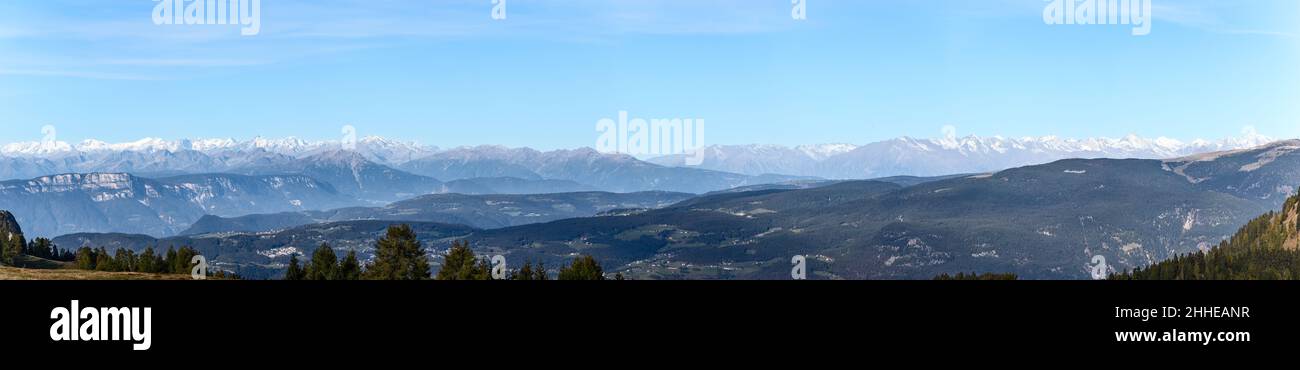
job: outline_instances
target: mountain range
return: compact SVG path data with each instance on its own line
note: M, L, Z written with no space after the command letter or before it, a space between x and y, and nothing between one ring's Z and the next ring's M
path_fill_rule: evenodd
M701 193L749 185L800 179L796 176L772 175L745 175L693 168L665 167L642 161L628 155L600 153L588 148L543 152L525 148L515 149L491 146L445 150L368 136L346 146L336 142L309 142L296 139L271 140L257 139L245 142L230 140L165 141L158 139L147 139L132 143L114 144L92 141L73 146L62 142L16 143L0 147L0 179L23 179L71 173L127 173L143 177L161 177L185 174L231 173L249 175L305 175L331 184L341 193L378 204L441 191L467 189L480 194L500 187L502 192L556 192L591 190L616 192L663 191ZM489 179L463 182L444 188L445 181Z
M591 186L601 191L622 192L645 191L669 191L699 193L728 189L741 186L805 179L800 177L780 175L745 175L687 167L666 167L639 160L631 156L601 153L589 148L543 152L525 148L516 149L493 146L483 146L449 150L399 165L399 169L448 181L453 180L488 177L511 177L536 180L544 179L570 181Z
M706 147L703 162L698 168L749 175L776 174L818 177L828 179L867 179L902 175L917 176L932 176L993 171L1074 158L1119 158L1164 159L1209 152L1251 148L1273 142L1271 138L1249 133L1245 137L1225 139L1215 142L1198 140L1186 143L1168 138L1146 139L1131 135L1121 139L1102 138L1066 139L1056 137L992 138L950 136L936 139L920 139L905 137L863 145L843 144L810 145L794 147L771 145L718 145ZM684 166L685 155L674 155L649 159L649 162L667 166Z
M340 159L338 152L349 152L373 164L428 177L445 182L476 178L507 178L572 181L604 191L638 191L651 190L703 192L673 181L653 189L635 180L661 180L662 167L684 167L684 156L677 155L639 160L633 157L581 149L544 152L531 149L494 146L463 147L444 150L437 147L371 136L348 142L256 138L244 141L229 139L168 140L149 138L133 142L112 144L91 139L75 145L57 141L23 142L0 146L0 179L23 179L63 173L120 172L143 176L224 172L247 173L272 169L289 170L310 165L302 162L309 158ZM941 138L921 139L906 137L864 144L826 144L791 147L776 145L716 145L705 147L704 164L689 167L697 172L673 173L685 178L704 177L711 191L722 190L722 186L766 181L743 176L779 175L831 179L866 179L894 176L932 176L993 171L1072 158L1120 158L1165 159L1202 153L1252 148L1275 140L1247 131L1245 136L1214 141L1198 140L1187 142L1161 137L1152 139L1138 137L1070 139L1051 136L1015 138L947 135ZM631 173L635 179L620 178Z
M271 214L258 214L234 217L205 216L180 235L220 234L236 232L253 233L274 231L309 224L361 220L379 220L403 222L431 222L466 225L478 228L490 229L573 218L594 216L602 212L626 209L652 209L664 207L694 197L694 194L665 192L614 193L599 192L518 195L498 194L489 195L439 194L426 195L380 207L354 207L324 211L306 211Z
M970 272L1012 273L1031 279L1088 279L1092 258L1103 255L1113 271L1124 271L1216 245L1253 217L1275 208L1300 185L1300 141L1282 141L1255 148L1167 159L1072 159L987 173L905 181L831 181L702 195L663 208L613 210L594 217L573 218L501 228L460 230L458 235L437 232L424 240L434 249L446 249L453 240L467 240L478 254L504 254L512 264L538 260L555 267L578 254L594 255L611 271L642 279L788 279L792 256L806 256L812 279L927 279L943 273ZM270 233L205 234L167 241L231 246L249 259L224 259L229 266L268 266L285 263L287 256L272 253L282 247L310 254L319 238L294 239L309 230L320 230L330 224L313 224ZM116 245L136 249L161 241L102 234L78 234L68 242ZM339 232L344 240L369 240L366 236ZM239 240L271 240L250 248Z
M565 220L478 232L466 239L487 253L504 253L517 259L559 262L572 253L592 254L629 276L641 278L788 278L791 256L807 256L813 276L830 279L927 279L946 272L1011 272L1027 278L1087 279L1091 257L1104 255L1114 271L1123 271L1215 245L1252 218L1277 206L1300 185L1300 141L1283 141L1257 148L1166 160L1116 159L1074 159L906 186L878 181L849 181L808 189L755 191L704 196L658 210L615 216Z
M557 179L522 173L527 178L509 177L462 178L447 182L375 163L359 152L340 150L319 151L299 158L270 152L258 147L249 153L218 152L211 155L196 151L107 151L92 155L77 155L59 160L88 168L143 170L145 174L125 172L66 173L0 182L0 209L11 209L35 235L48 236L80 232L118 232L165 236L175 235L206 215L228 217L283 212L316 211L353 206L380 206L429 194L545 194L602 191L628 192L659 191L700 193L736 187L797 179L785 176L749 176L695 169L662 167L624 156L602 154L587 150L542 153L525 149L513 152L533 154L520 160ZM283 185L310 184L300 189L266 189L277 180ZM54 161L49 158L21 158L28 163ZM467 224L483 226L500 226L471 219ZM588 216L595 213L559 213L569 217ZM421 164L443 158L426 157Z
M79 232L119 232L155 235L171 235L183 230L205 215L239 215L342 207L360 205L357 200L337 192L331 185L309 177L296 175L252 176L224 174L200 175L185 175L153 179L121 173L93 173L46 176L27 180L0 181L0 209L11 211L30 235L46 237Z
M440 191L443 187L443 183L435 178L413 174L372 162L359 152L340 150L331 150L282 162L253 165L231 170L233 172L251 175L297 174L307 176L331 184L341 193L377 204L385 203Z
M945 272L1013 272L1029 278L1085 278L1090 256L1105 255L1117 269L1141 266L1217 243L1250 218L1276 206L1300 184L1300 141L1283 141L1259 145L1266 137L1184 143L1168 139L957 138L899 139L863 145L769 146L710 146L701 167L674 167L673 156L646 160L587 149L549 151L488 146L441 149L371 137L349 144L284 139L168 141L154 139L122 144L88 141L75 146L57 142L9 144L0 149L0 176L75 170L0 182L0 209L10 210L31 236L74 235L86 242L106 238L131 249L162 240L217 240L214 246L245 237L320 230L315 226L365 221L464 225L461 236L483 253L503 253L513 261L536 260L559 263L577 253L596 255L614 271L641 278L778 278L788 269L783 260L794 254L807 255L820 278L926 278ZM285 262L256 252L220 262L236 266L265 266ZM304 238L272 239L292 241L286 247L310 250Z

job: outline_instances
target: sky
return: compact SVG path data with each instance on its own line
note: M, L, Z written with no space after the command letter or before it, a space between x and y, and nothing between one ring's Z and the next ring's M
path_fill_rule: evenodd
M262 0L259 33L248 37L231 25L156 25L152 0L9 0L0 2L0 142L40 141L44 125L56 127L59 140L75 143L88 138L116 142L141 139L288 137L334 140L346 124L363 136L375 135L445 147L488 144L549 149L595 146L598 120L618 117L704 119L707 144L768 144L867 143L901 136L938 137L947 125L960 136L1169 137L1186 141L1239 136L1247 130L1274 137L1300 137L1300 2L1292 0L1212 1L1153 0L1150 34L1135 37L1132 25L1048 25L1043 18L1045 0L806 0L807 19L793 19L791 0L506 0L505 19L493 20L494 0Z

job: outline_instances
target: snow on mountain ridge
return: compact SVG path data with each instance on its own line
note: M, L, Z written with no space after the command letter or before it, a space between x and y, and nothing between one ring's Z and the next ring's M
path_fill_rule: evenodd
M1200 153L1258 147L1274 140L1251 131L1245 131L1246 136L1215 141L1197 140L1187 143L1167 137L1149 139L1130 134L1121 138L1097 138L1073 139L1050 136L1013 138L968 136L958 137L953 130L947 130L942 138L923 138L903 137L862 145L784 147L767 145L710 145L701 168L750 175L773 173L800 176L813 176L832 179L857 179L905 175L916 176L934 176L961 173L979 173L1073 158L1120 158L1165 159ZM675 155L649 159L653 163L669 166L683 166L683 156ZM821 147L824 151L812 150Z
M1132 135L1117 139L1103 137L1080 139L1065 139L1054 136L1012 138L968 136L963 137L923 138L901 137L891 140L925 151L941 149L969 153L1005 152L1010 149L1037 149L1076 152L1148 152L1173 155L1186 154L1190 151L1230 150L1265 145L1274 139L1249 132L1246 137L1225 139L1213 142L1201 139L1197 139L1187 143L1166 137L1147 139ZM273 139L259 136L245 141L228 138L215 138L171 141L159 138L145 138L131 142L113 143L90 139L75 145L60 141L30 142L15 142L0 147L0 155L19 157L40 157L77 152L120 151L142 152L191 150L207 153L222 151L263 149L273 153L303 157L343 147L343 142L330 140L313 141L292 137ZM444 152L435 147L412 142L404 142L376 136L368 136L355 141L358 147L372 147L372 150L416 152L425 155ZM801 145L792 148L811 158L826 158L850 152L865 146L845 143ZM752 152L776 152L791 148L772 144L710 146L711 149L722 148ZM448 151L493 151L499 154L513 152L517 149L490 145L454 148Z
M1147 139L1131 134L1121 138L1111 138L1101 137L1081 139L1066 139L1054 136L1030 137L1011 139L998 137L986 138L975 136L968 136L960 138L918 139L907 137L895 139L921 150L929 151L935 148L954 151L964 154L998 152L1005 152L1010 149L1063 152L1096 153L1111 155L1120 154L1136 154L1142 157L1169 158L1203 151L1226 150L1248 148L1267 144L1274 141L1272 138L1256 135L1240 138L1229 138L1214 142L1199 139L1188 143L1165 137Z
M839 143L833 143L829 144L807 145L802 145L795 147L795 149L814 159L824 159L832 156L849 152L858 148L858 145Z
M1243 137L1211 141L1197 139L1189 142L1163 137L1149 139L1130 134L1121 138L1095 138L1073 139L1050 136L1013 138L968 136L958 137L953 129L940 138L904 137L862 145L844 143L791 146L763 144L739 145L713 145L706 148L705 163L695 168L749 175L777 174L842 179L880 177L900 175L926 176L992 171L1068 158L1129 158L1168 159L1202 153L1256 147L1273 141L1248 129ZM354 152L372 162L394 168L414 169L405 165L428 157L440 162L441 170L421 168L442 174L454 163L498 162L502 167L482 174L518 174L526 164L551 167L566 163L642 165L635 157L613 153L601 153L589 148L543 152L534 149L497 146L457 147L448 150L369 135L352 141L314 141L291 137L282 138L166 140L152 137L120 144L88 139L76 145L55 141L13 143L0 147L1 178L27 178L51 173L105 171L156 174L224 171L250 166L270 166L296 159L304 159L343 151ZM647 158L648 163L672 167L684 165L684 155Z
M304 157L330 150L344 149L344 141L312 141L291 137L276 139L257 137L244 141L228 138L167 140L159 138L145 138L131 142L111 143L99 140L87 139L76 145L61 141L19 142L11 143L0 147L0 156L36 158L56 158L85 153L122 152L164 152L196 151L206 154L229 151L249 151L260 149L273 153L300 157ZM357 151L368 157L395 158L399 160L409 160L436 152L438 148L413 142L403 142L375 136L368 136L355 141Z
M30 157L41 156L48 156L71 152L74 148L66 142L56 141L43 141L39 142L17 142L4 145L0 149L0 155L13 156L26 156Z

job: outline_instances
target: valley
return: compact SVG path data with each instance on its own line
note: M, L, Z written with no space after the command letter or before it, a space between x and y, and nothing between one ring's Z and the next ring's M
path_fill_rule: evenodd
M750 176L654 165L633 159L581 150L546 152L489 147L438 152L390 168L359 152L324 150L279 164L246 167L245 175L185 175L151 179L125 175L65 175L3 184L0 209L10 208L31 235L60 235L53 241L65 249L89 246L131 250L191 246L209 258L215 267L251 278L277 277L291 255L310 255L322 242L369 259L375 241L389 224L411 224L438 266L439 253L462 239L479 255L503 255L511 266L534 261L558 266L578 255L595 256L609 271L637 279L785 279L791 256L807 256L810 279L929 279L947 273L1013 273L1024 279L1085 279L1094 256L1104 256L1112 271L1128 271L1215 246L1252 218L1274 209L1300 185L1300 141L1280 141L1258 147L1161 159L1068 159L989 172L929 177L896 176L874 180L825 180L783 176ZM695 192L625 191L632 188L689 188ZM57 222L96 213L101 221ZM42 209L68 209L67 214L42 215ZM109 225L104 219L123 219L133 226ZM78 199L82 206L49 206Z

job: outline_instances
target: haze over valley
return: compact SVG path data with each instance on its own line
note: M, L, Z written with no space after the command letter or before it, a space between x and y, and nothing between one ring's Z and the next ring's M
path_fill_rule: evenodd
M1120 272L1214 245L1248 220L1279 205L1300 183L1300 143L1254 137L1185 143L1169 139L958 138L922 139L904 138L862 145L771 146L709 146L700 167L674 163L679 157L639 158L584 149L550 151L490 146L443 149L369 136L352 143L290 139L142 141L118 144L89 141L76 145L56 142L8 144L0 154L0 209L10 210L29 236L50 236L62 247L100 246L141 251L147 247L192 246L227 270L249 277L275 277L291 254L310 254L321 242L366 255L385 225L403 222L417 227L435 259L454 241L467 240L477 253L503 255L513 263L536 261L559 264L579 253L595 256L611 271L645 279L769 279L787 275L789 255L806 255L817 279L922 279L954 272L1011 272L1027 278L1086 279L1091 256L1102 255Z

